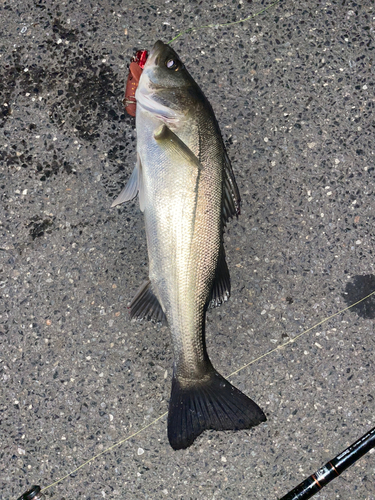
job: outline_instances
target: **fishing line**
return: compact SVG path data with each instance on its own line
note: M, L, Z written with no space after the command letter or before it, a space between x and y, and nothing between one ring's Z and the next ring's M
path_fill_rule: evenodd
M165 416L166 416L168 412L164 413L155 419L150 423L134 433L101 452L88 460L72 471L48 486L42 489L41 492L43 492L59 483L71 475L75 473L86 465L102 455L108 452L134 437L149 427L153 425Z
M278 350L283 348L292 343L296 341L296 340L312 330L328 321L333 318L359 304L370 297L375 294L375 290L363 298L347 307L333 314L319 322L314 325L286 342L269 351L248 363L243 366L229 375L230 377L236 374L245 368L262 359L268 355Z
M237 21L229 22L230 23L204 25L199 27L193 27L181 32L166 44L170 44L178 38L183 35L189 33L203 29L212 28L218 29L221 28L234 25L251 20L265 12L272 7L279 3L282 0L277 0L257 13L249 16L247 18L241 19Z
M283 344L282 344L258 357L231 373L228 377L229 378L237 374L244 369L257 362L269 355L281 349L294 342L302 336L335 317L347 311L366 300L375 294L375 290L358 301L343 309L327 317L291 339ZM152 426L167 415L169 411L167 411L142 428L94 456L66 475L41 490L43 492L59 483L102 455L110 451L140 434L148 428Z
M333 318L349 310L375 294L375 290L358 301L343 309L331 315L319 322L315 324L306 330L282 344L247 363L230 374L229 373L228 378L232 377L251 365L261 360L267 356L279 350L284 348L309 332ZM167 415L168 411L156 418L151 422L132 434L97 454L83 463L75 469L39 491L45 491L61 482L101 456L107 453L138 435L155 424ZM170 44L183 35L186 34L203 29L211 28L218 29L234 25L251 20L267 11L272 7L278 4L282 0L277 0L255 14L249 16L240 20L221 24L214 24L204 25L199 27L191 28L181 32L166 44ZM0 250L6 250L1 248Z

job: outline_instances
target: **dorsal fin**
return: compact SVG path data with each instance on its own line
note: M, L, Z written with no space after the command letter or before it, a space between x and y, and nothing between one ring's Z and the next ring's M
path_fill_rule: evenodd
M237 216L240 214L240 204L241 200L238 188L231 165L230 161L226 152L224 153L225 159L224 165L223 188L223 193L222 208L223 220L224 226L230 217Z
M212 308L220 305L224 302L227 301L230 295L231 286L230 283L230 277L228 268L225 257L225 253L224 248L222 242L219 254L218 263L216 269L215 276L211 293L208 306Z

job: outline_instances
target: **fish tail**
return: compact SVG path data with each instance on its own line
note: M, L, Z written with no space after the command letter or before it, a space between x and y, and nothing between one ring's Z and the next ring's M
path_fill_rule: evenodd
M168 418L168 438L173 450L188 448L198 436L206 429L223 430L231 430L248 429L266 421L266 416L257 404L232 385L211 366L209 373L200 380L188 381L178 378L174 372Z

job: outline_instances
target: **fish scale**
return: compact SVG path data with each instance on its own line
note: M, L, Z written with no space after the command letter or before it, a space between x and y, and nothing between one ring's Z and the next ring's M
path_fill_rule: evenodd
M159 40L154 46L145 64L136 93L137 164L126 186L112 206L127 201L139 193L140 207L144 213L149 261L149 281L140 288L130 306L132 317L167 320L171 332L174 355L174 365L168 417L168 438L173 449L187 448L205 429L234 430L249 428L266 420L265 415L256 404L221 376L212 365L207 353L205 338L205 315L209 305L217 305L227 300L230 292L230 282L223 244L223 229L229 217L239 214L240 197L230 162L225 150L219 127L210 104L173 49Z

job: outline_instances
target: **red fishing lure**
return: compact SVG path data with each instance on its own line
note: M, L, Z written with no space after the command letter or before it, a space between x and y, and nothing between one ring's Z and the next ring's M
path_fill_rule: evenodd
M125 93L125 96L123 102L124 103L126 112L131 116L135 117L136 111L136 103L135 94L139 81L141 74L147 59L148 54L146 50L138 50L131 60Z

